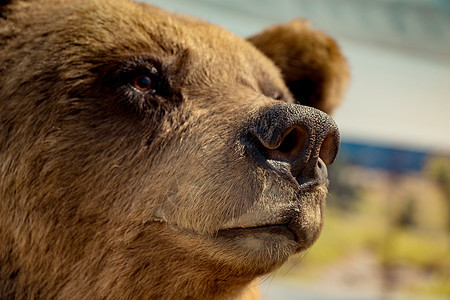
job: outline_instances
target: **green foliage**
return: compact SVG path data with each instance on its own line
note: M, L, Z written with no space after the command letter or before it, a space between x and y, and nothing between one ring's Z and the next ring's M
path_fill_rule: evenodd
M450 265L448 249L448 241L444 232L431 234L430 233L413 230L396 230L394 229L388 233L385 239L385 242L378 245L381 256L380 258L384 264L410 264L422 267L428 270L439 270L446 264L450 269Z

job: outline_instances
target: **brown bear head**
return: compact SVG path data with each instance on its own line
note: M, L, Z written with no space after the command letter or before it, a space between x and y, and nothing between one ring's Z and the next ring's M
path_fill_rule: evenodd
M171 14L153 7L124 0L13 0L0 6L0 240L0 292L7 298L110 299L206 299L237 296L250 281L277 268L291 255L307 248L316 240L321 229L327 181L325 164L331 164L337 154L339 135L335 124L325 112L330 113L339 102L348 78L348 68L335 42L301 20L274 27L245 41L219 27L188 17Z

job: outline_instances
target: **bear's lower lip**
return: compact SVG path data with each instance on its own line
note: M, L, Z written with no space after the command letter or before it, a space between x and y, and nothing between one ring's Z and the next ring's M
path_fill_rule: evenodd
M298 237L295 231L287 224L277 224L273 225L267 225L251 227L241 227L219 230L218 234L222 237L229 238L234 238L239 237L244 235L253 234L255 235L259 233L272 234L277 234L286 236L289 239L298 242Z

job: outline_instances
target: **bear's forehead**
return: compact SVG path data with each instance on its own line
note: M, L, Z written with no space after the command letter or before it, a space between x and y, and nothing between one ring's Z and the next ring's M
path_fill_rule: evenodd
M118 0L111 1L107 0L95 1L82 1L84 5L75 5L72 0L60 5L66 11L63 17L60 12L56 22L64 23L58 27L61 34L72 39L74 44L81 44L93 50L106 49L117 52L122 51L128 53L153 52L158 55L183 53L187 50L194 55L198 54L196 61L212 62L214 60L224 60L230 63L239 63L244 65L256 55L262 56L245 41L226 30L218 26L199 20L185 16L169 13L148 5L133 3L128 1Z
M269 85L284 90L284 94L289 94L278 70L271 61L245 40L222 28L194 18L170 13L154 7L125 0L37 0L23 3L23 12L18 14L17 20L29 35L30 44L39 39L41 49L40 54L49 56L34 59L47 63L57 65L71 64L72 68L68 77L72 77L72 73L81 73L87 69L91 69L97 64L114 63L126 57L152 57L168 63L183 60L183 67L189 72L184 72L186 79L194 83L205 82L217 84L243 83L255 90L259 90L261 85Z
M216 78L220 80L226 79L242 82L256 88L260 85L257 81L269 82L280 87L285 87L278 71L271 62L248 42L223 28L192 17L170 13L149 5L133 3L131 6L129 1L107 1L103 0L91 2L92 9L79 12L80 22L85 22L87 27L91 26L92 30L88 30L86 34L99 31L97 26L102 26L103 37L99 39L100 47L106 43L111 48L111 52L125 52L126 56L131 52L148 54L168 58L173 61L175 56L184 60L184 67L191 71L185 74L193 74L193 76L209 76L209 80ZM86 13L91 16L86 18Z

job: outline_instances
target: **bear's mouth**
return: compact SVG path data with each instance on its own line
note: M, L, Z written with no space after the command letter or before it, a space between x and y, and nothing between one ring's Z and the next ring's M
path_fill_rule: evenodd
M303 250L311 246L318 237L322 227L322 206L319 206L313 209L315 217L313 218L305 218L305 214L296 209L289 210L279 217L263 223L263 221L253 214L247 214L231 221L225 224L218 232L219 236L233 239L245 236L260 236L277 235L282 236L294 242L298 245L298 251Z
M254 235L259 233L284 235L289 239L294 241L298 243L299 242L299 238L296 232L287 224L275 224L271 225L266 225L250 227L239 227L226 229L222 229L218 231L219 236L229 238L236 238L236 237L248 234Z
M263 202L258 202L246 212L232 218L218 228L219 236L231 239L247 238L252 240L257 239L261 240L266 239L270 240L295 244L296 251L302 251L309 247L316 241L320 234L323 224L323 212L325 208L326 196L326 187L320 187L304 191L288 201L277 201L276 205L268 205Z

